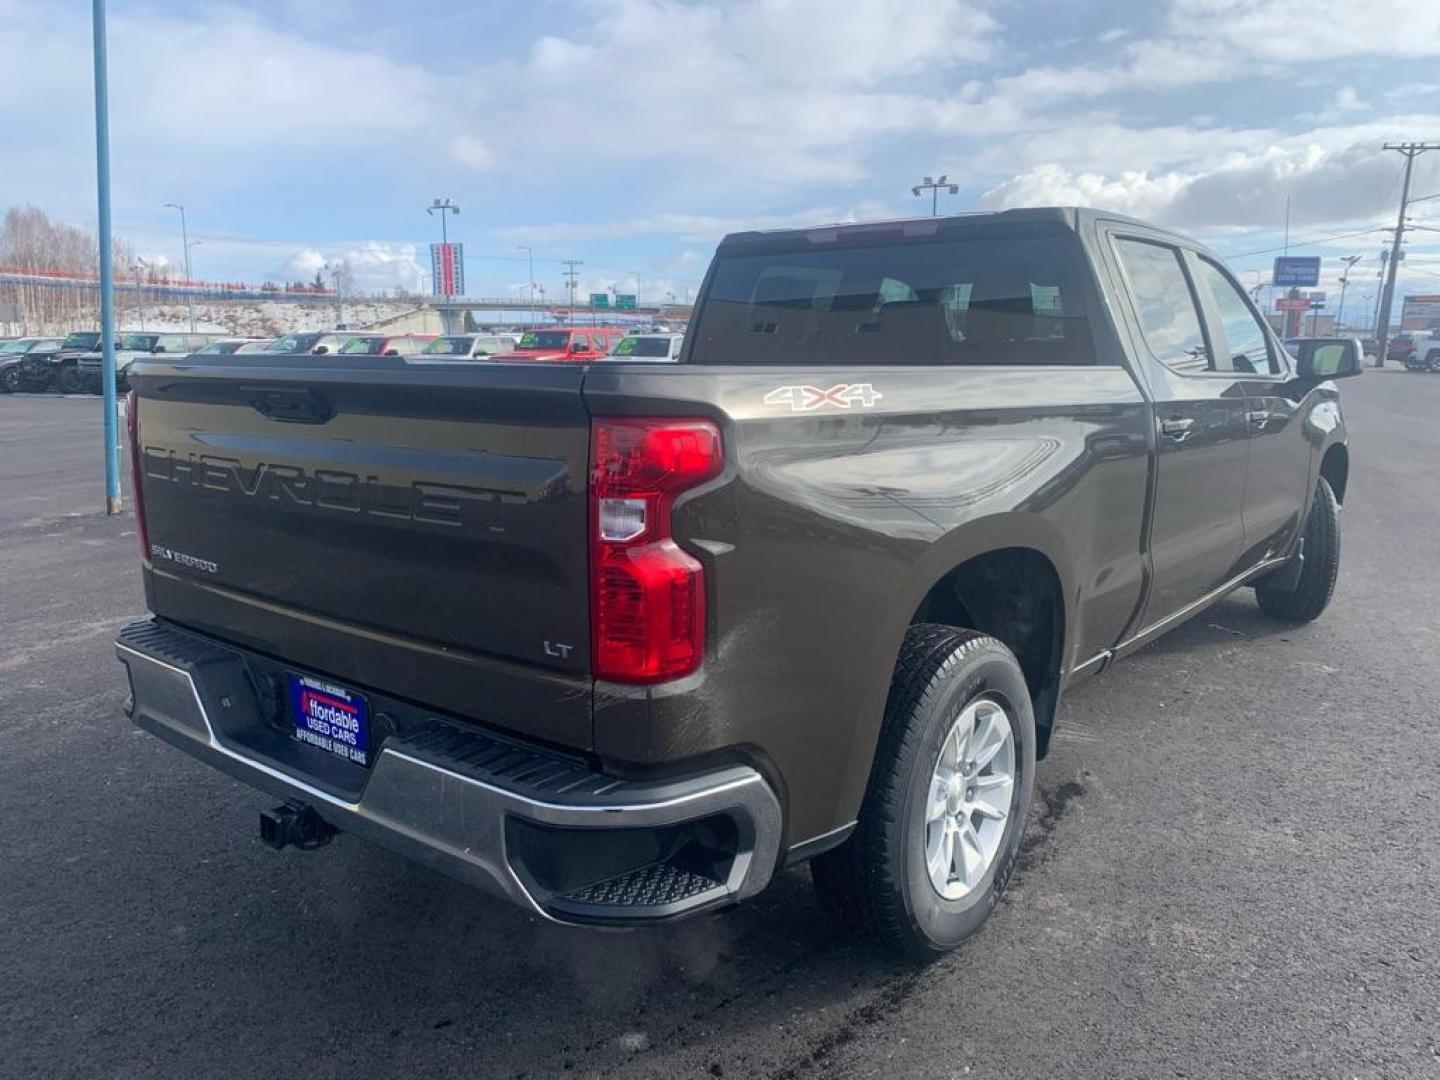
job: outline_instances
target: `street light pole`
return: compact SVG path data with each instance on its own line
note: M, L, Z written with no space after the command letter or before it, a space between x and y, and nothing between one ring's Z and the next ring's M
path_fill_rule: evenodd
M529 308L527 312L527 317L533 326L533 322L535 295L535 285L533 265L533 248L529 245L517 245L517 249L525 250L527 252L529 296Z
M1340 326L1344 325L1344 312L1346 293L1348 286L1349 274L1354 265L1363 258L1359 255L1343 256L1341 261L1345 263L1345 269L1340 278L1341 290L1340 298L1336 315L1336 323Z
M143 257L137 257L136 261L132 268L135 276L136 294L136 305L139 323L139 329L143 332L145 328L145 321L142 278L142 272L149 269Z
M184 205L175 203L165 203L166 208L173 208L179 211L182 227L182 242L184 246L184 260L186 280L186 290L190 330L192 334L196 331L193 294L191 290L192 272L191 274L190 245Z
M938 216L938 193L942 188L952 195L958 194L958 185L949 183L947 174L941 174L937 179L927 175L923 178L923 182L912 187L912 194L918 198L925 189L932 192L932 216Z
M447 259L449 255L447 217L449 213L460 214L460 207L448 198L443 199L435 198L430 206L426 208L427 215L432 216L438 212L440 214L442 230L442 251ZM448 334L453 332L450 305L453 286L453 272L448 276L442 273L440 281L443 298L443 312L442 321L444 332Z
M114 344L113 244L109 174L108 72L105 0L92 0L92 21L97 169L100 291L102 360L103 425L106 501L106 515L119 514L121 507L118 425ZM139 484L139 477L132 477L132 484Z

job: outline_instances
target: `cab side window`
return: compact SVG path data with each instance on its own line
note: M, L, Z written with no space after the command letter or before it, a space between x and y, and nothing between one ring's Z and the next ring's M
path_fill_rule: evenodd
M1271 347L1264 327L1237 286L1219 265L1202 256L1199 261L1201 287L1208 288L1221 321L1232 368L1237 372L1266 375L1281 375L1280 361Z
M1177 248L1168 245L1133 239L1116 239L1115 248L1125 273L1134 308L1146 345L1155 358L1177 372L1191 374L1217 370L1214 356L1204 335L1198 307Z

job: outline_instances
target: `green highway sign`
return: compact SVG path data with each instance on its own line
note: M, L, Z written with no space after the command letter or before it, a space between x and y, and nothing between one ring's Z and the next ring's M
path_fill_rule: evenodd
M609 307L609 297L608 293L590 293L590 307L597 309L605 309Z
M615 306L617 310L636 310L637 306L637 296L634 294L621 294L617 293L615 299L616 301Z

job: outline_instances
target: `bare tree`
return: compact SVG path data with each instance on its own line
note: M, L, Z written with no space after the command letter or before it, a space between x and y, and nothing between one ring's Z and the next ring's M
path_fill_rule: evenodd
M31 276L31 280L0 284L0 299L13 300L18 306L25 332L50 333L77 328L93 328L98 325L98 241L93 231L50 219L41 209L29 206L9 208L0 224L0 268ZM133 264L133 253L128 243L116 238L114 242L115 265L122 268Z

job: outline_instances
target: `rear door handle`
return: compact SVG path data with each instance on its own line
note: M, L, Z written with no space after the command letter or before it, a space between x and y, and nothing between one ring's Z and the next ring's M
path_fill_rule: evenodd
M1174 417L1162 420L1160 427L1161 435L1165 438L1175 442L1182 442L1192 434L1196 421L1192 418Z

